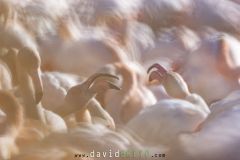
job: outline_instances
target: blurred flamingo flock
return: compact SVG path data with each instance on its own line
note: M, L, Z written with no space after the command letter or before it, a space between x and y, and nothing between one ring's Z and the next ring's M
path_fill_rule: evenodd
M205 160L240 160L240 134L240 0L234 0L20 0L0 0L0 160L104 160ZM143 156L134 154L134 151L147 151L147 155ZM129 152L127 155L119 154Z

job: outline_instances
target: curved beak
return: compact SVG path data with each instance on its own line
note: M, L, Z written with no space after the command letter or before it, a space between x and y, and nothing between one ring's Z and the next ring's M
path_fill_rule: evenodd
M120 87L116 85L111 82L106 82L108 83L108 87L111 89L117 90L121 90L121 88Z
M161 65L157 63L154 64L148 68L147 73L150 73L152 69L157 69L159 73L162 73L160 74L165 75L168 71Z
M93 84L89 89L90 92L96 94L104 92L107 90L112 89L116 90L120 90L122 89L115 84L109 81L107 81L101 80L103 81L98 81Z
M151 82L155 80L159 81L161 84L163 82L163 78L164 78L158 71L154 71L150 73L149 76L149 82Z

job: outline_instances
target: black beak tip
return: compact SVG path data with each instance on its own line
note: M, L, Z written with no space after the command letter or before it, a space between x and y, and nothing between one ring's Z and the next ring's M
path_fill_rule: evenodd
M110 87L111 89L120 90L121 90L121 88L113 84L111 84Z

